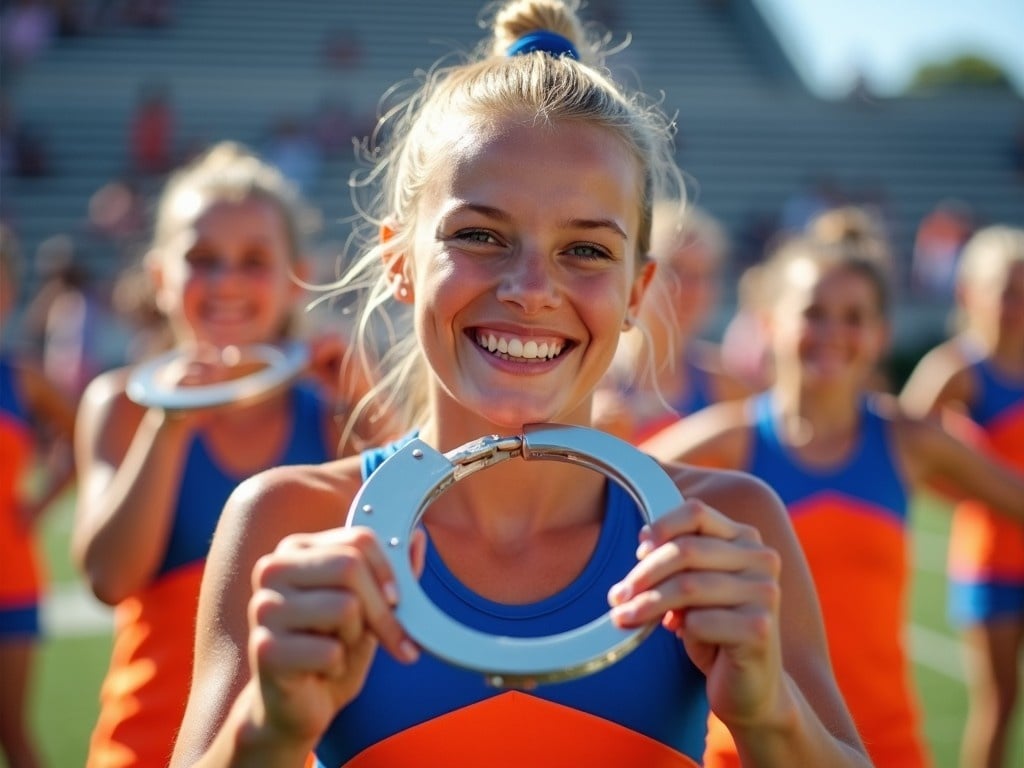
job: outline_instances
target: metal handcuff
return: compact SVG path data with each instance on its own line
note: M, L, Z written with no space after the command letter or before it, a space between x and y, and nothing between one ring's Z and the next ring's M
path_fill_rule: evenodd
M309 350L307 345L297 342L291 342L280 347L266 344L252 344L237 349L240 360L262 363L264 367L251 374L227 381L195 386L179 386L169 374L175 365L181 365L188 358L179 350L171 351L140 364L131 371L126 386L126 393L131 400L143 406L161 408L167 411L182 411L248 403L268 395L295 378L309 363Z
M440 610L426 595L413 571L409 549L411 535L428 506L451 485L472 474L512 458L564 461L597 470L620 485L632 496L646 522L652 522L679 506L684 501L676 485L655 460L626 442L596 429L552 424L524 425L522 436L485 436L442 454L416 438L384 461L363 485L350 507L347 524L371 527L380 538L401 596L394 613L410 636L426 651L455 666L482 673L487 683L496 687L528 687L534 684L567 680L596 672L628 654L653 630L654 624L628 630L615 627L608 613L576 629L543 637L523 638L492 635L467 627Z

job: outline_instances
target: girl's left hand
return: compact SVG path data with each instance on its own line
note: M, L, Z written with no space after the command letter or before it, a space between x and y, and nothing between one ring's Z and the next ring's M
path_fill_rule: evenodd
M724 722L754 722L769 715L781 693L783 674L779 628L780 554L763 544L758 529L732 520L699 500L690 498L676 510L643 529L637 553L640 562L609 593L613 622L627 629L658 621L681 639L693 663L705 674L710 706Z

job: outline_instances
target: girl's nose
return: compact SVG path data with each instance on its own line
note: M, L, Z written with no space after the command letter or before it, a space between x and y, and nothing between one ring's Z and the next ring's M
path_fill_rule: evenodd
M519 251L509 260L498 289L498 296L500 300L516 304L525 312L529 314L557 306L560 300L560 288L556 274L557 266L538 249L524 249Z

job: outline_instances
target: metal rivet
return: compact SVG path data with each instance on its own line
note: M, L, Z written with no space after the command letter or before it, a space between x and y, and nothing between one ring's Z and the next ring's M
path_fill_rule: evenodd
M372 505L368 504L364 504L361 509L362 512L366 514L370 514L374 511Z
M422 459L424 455L421 449L418 448L413 450L411 454L413 458L418 459Z
M400 543L400 539L397 537L391 537L388 542L389 546L393 547L397 547Z

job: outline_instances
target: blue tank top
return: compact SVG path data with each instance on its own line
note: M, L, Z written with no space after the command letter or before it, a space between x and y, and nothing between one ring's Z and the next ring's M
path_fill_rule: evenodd
M837 494L868 503L874 509L881 510L902 522L906 520L908 509L908 495L905 481L897 469L898 464L892 453L885 420L875 412L869 399L862 400L858 441L845 462L829 468L806 465L781 440L771 392L765 392L753 398L755 425L747 471L769 483L779 495L792 514L798 503L816 494L824 493Z
M29 414L19 387L16 369L6 355L0 355L0 411L17 421L24 424L30 423Z
M397 662L385 651L378 651L361 694L338 714L316 750L320 766L344 766L358 754L387 739L401 739L404 731L428 728L506 697L516 697L516 710L526 722L535 717L553 718L578 716L616 730L615 738L626 743L631 739L659 742L658 748L677 757L658 765L698 765L703 752L708 711L704 679L673 634L659 627L633 653L598 673L566 682L542 685L531 691L505 691L486 686L482 675L451 666L425 653L411 667ZM429 542L421 583L427 595L447 614L474 629L505 636L536 637L574 629L608 611L607 590L636 563L635 550L642 519L630 495L616 484L608 482L604 522L595 551L581 574L562 591L543 600L525 605L507 605L482 598L458 581ZM527 726L501 720L494 722L493 749L499 751L518 736L528 739ZM401 446L401 442L363 453L364 479ZM558 732L561 740L581 739L576 722ZM423 761L424 755L408 754L409 764L446 765L444 755L439 762ZM476 764L488 765L488 755L481 754ZM378 765L372 759L358 765Z
M683 358L682 363L686 371L686 377L687 387L670 404L680 417L688 416L709 406L714 402L714 398L710 378L707 372L696 364L692 354L688 352Z
M229 474L219 467L202 438L197 436L189 448L179 489L167 551L157 575L163 575L177 568L205 559L218 520L229 495L245 477ZM290 390L292 431L282 453L269 466L321 463L335 457L323 428L327 404L313 389L305 385L297 385Z
M972 420L983 427L987 427L1005 413L1014 408L1019 408L1024 398L1024 381L1014 381L1000 374L987 359L974 363L970 369L974 376L977 389L968 410Z

